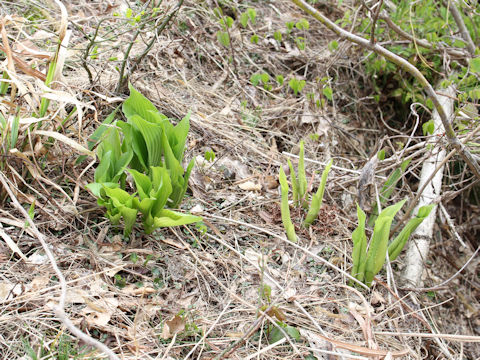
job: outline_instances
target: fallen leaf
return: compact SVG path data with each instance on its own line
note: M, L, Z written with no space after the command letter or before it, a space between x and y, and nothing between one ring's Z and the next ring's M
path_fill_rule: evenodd
M178 315L174 315L170 320L166 320L163 329L161 336L164 339L169 339L175 335L177 333L184 331L185 327L185 320L181 317Z
M133 284L128 284L122 289L121 290L122 293L133 296L139 296L148 295L156 292L157 290L150 286L146 286L138 287L137 285Z
M36 277L30 282L29 287L29 291L35 291L43 289L48 285L50 281L50 277L48 276L39 276L37 277Z
M13 297L12 290L14 289L15 285L9 282L0 282L0 302L2 302L9 299Z
M28 257L28 259L29 263L33 264L38 265L44 264L48 262L48 257L44 254L40 254L37 252L35 252L35 253Z
M262 187L261 185L250 181L246 181L238 185L240 189L248 191L261 191Z
M87 307L84 308L82 312L88 325L93 326L104 326L108 324L110 320L112 315L118 307L118 300L113 297L109 297L100 299L92 301L91 302L88 298L84 298Z
M201 204L197 204L192 208L190 209L190 213L194 215L199 215L203 213L204 212L204 208Z

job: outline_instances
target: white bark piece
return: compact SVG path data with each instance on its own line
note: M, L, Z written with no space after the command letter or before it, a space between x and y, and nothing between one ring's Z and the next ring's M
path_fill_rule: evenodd
M406 266L402 275L404 282L410 286L415 287L419 286L424 267L424 263L427 258L431 239L433 234L433 227L435 223L436 215L436 206L415 231L408 243L407 253L405 258ZM437 110L433 111L433 119L435 127L434 135L426 142L434 146L428 159L424 162L421 173L419 189L421 189L430 176L445 157L445 151L438 142L439 137L435 136L444 134L444 128ZM440 195L443 175L443 166L435 175L431 182L426 186L413 213L417 214L420 207L430 204ZM455 90L452 86L442 92L448 96L439 96L441 104L448 118L452 118Z

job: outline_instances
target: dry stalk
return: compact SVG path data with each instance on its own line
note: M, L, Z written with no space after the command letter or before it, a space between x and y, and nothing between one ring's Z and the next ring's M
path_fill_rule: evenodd
M10 187L9 182L2 172L0 172L0 181L7 192L16 209L21 212L25 219L30 224L30 228L41 244L60 282L61 292L58 305L54 310L59 319L70 331L74 335L80 340L106 354L110 360L120 360L118 356L110 349L102 343L81 331L78 327L75 326L65 313L65 304L67 288L65 277L59 268L53 254L49 248L45 240L44 235L40 232L35 224L31 219L27 211L20 204Z

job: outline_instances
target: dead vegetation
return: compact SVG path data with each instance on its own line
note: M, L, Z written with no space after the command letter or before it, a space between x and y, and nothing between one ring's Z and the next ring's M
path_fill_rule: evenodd
M10 79L18 91L1 96L1 112L20 115L19 151L2 152L2 171L14 196L27 209L35 202L34 222L47 243L67 283L65 311L78 328L108 346L120 359L287 359L380 358L384 357L478 359L479 323L478 239L478 186L453 158L449 164L442 208L438 215L435 240L423 278L424 289L405 289L395 280L403 265L402 256L379 275L372 291L347 286L351 263L351 233L356 224L357 185L362 167L382 147L392 155L377 168L368 194L409 156L412 162L393 200L415 196L420 166L428 152L416 118L398 119L388 106L379 107L371 95L371 81L363 74L359 51L312 20L305 37L308 47L299 50L292 35L280 43L273 38L274 31L307 16L288 1L263 2L185 1L177 13L177 1L165 1L147 23L133 23L113 13L124 14L127 8L122 1L71 1L66 7L71 35L62 76L54 82L49 111L40 124L33 114L45 89L46 59L55 52L60 14L55 2L22 1L1 3L3 53L8 43L15 58L3 60L2 70L15 63ZM192 227L166 229L147 237L138 230L125 242L84 187L94 178L92 157L76 162L93 131L122 101L128 91L118 73L124 64L127 79L166 115L177 120L192 111L187 159L197 159L183 207L203 216L208 229L203 235ZM61 293L60 283L34 231L2 187L0 262L0 357L4 359L96 359L104 356L70 334L53 312ZM307 233L297 229L301 240L296 245L286 240L280 219L277 172L289 156L294 162L300 139L306 140L307 174L314 189L324 164L332 157L334 162L319 220ZM257 9L257 25L230 29L231 48L217 42L217 31L222 29L212 9L223 4L224 11ZM307 80L301 96L296 96L284 84L267 89L250 84L251 74L267 71L273 85L276 74ZM314 105L323 98L320 78L332 77L333 100L320 109ZM142 28L126 62L124 57L137 29ZM165 30L156 32L167 14L175 14ZM339 16L335 7L318 7L332 18ZM148 2L130 5L135 13L152 5ZM211 163L203 159L206 151L213 150L217 158ZM333 39L339 40L339 50L332 52L327 45ZM260 38L256 45L248 40L255 33ZM52 137L52 131L64 135L67 139ZM152 48L137 62L151 42Z

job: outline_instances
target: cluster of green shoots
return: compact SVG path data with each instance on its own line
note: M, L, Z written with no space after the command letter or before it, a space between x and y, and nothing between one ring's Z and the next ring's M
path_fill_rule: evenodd
M303 227L308 228L318 216L323 200L327 177L333 162L333 159L329 162L322 173L321 182L316 193L311 196L310 203L307 198L308 194L307 190L308 186L305 170L304 159L304 142L301 140L298 168L298 174L296 175L291 161L288 159L292 189L293 202L295 206L300 206L308 211L303 223ZM281 187L281 215L283 224L287 234L287 238L293 242L297 242L298 239L295 231L295 227L291 219L290 212L290 208L288 196L289 192L289 188L286 175L282 167L280 167L279 179Z
M142 214L142 224L146 234L152 233L156 228L188 224L201 221L200 217L169 210L179 206L185 194L189 176L194 164L192 159L185 170L182 165L186 140L189 129L189 114L175 126L171 124L168 118L157 110L153 104L130 85L130 97L123 103L122 110L128 122L116 121L110 126L103 125L102 140L96 151L100 162L94 174L94 182L86 186L98 198L98 204L106 208L108 217L113 224L118 224L122 217L124 222L124 236L129 236L136 222L138 213ZM131 176L135 184L135 192L127 190L127 175Z
M367 250L367 239L365 231L366 214L357 204L358 227L352 232L353 246L353 267L351 273L355 278L369 286L371 286L374 277L382 268L385 262L387 253L390 261L395 260L401 252L410 236L429 214L434 206L434 204L424 206L420 208L416 217L412 218L393 240L389 243L391 227L394 217L407 200L403 200L382 210L374 223L373 233Z
M410 162L410 160L405 160L398 169L395 169L390 175L379 192L379 198L372 208L368 221L368 226L373 228L373 234L370 240L367 252L366 221L366 214L357 204L358 227L352 232L353 246L353 253L352 251L353 265L351 275L371 287L374 276L381 270L386 260L387 253L390 261L395 260L401 252L408 240L410 236L430 213L435 204L424 206L420 208L417 215L408 222L394 239L390 242L391 232L391 227L395 216L407 200L403 200L380 211L381 207L388 202L398 182L401 178ZM378 155L380 160L384 160L384 153L382 150Z

